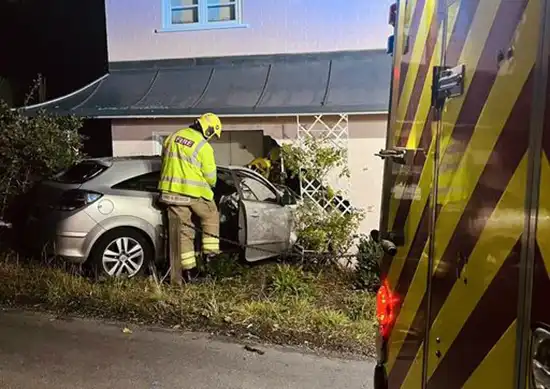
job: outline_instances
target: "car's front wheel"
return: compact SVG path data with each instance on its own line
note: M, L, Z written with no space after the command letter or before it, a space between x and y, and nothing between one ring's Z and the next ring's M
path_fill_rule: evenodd
M152 245L144 235L135 229L129 228L118 228L107 232L101 236L94 246L90 258L90 262L96 277L121 278L130 278L144 274L154 256L154 251Z

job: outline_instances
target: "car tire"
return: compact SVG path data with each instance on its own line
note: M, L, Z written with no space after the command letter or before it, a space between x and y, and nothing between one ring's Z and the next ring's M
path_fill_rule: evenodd
M132 278L144 275L154 258L154 249L151 243L144 234L138 230L131 228L122 227L108 231L102 235L94 245L90 255L89 262L93 275L96 279L121 278Z

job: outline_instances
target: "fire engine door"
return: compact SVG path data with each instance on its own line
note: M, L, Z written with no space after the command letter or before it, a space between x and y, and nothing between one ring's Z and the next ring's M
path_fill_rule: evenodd
M442 65L442 55L447 26L441 14L446 10L439 8L440 0L408 0L399 3L399 27L395 39L392 97L392 105L387 148L395 154L392 158L386 158L385 190L381 230L397 245L397 254L392 257L386 256L382 264L382 279L396 301L392 306L393 321L387 339L387 367L389 388L421 388L421 369L427 304L428 249L430 218L432 211L430 200L434 179L434 153L435 147L433 130L432 89L433 67Z
M434 71L433 103L439 116L434 129L435 186L431 200L432 222L430 246L430 277L427 288L429 295L425 327L428 334L423 345L422 380L425 388L513 388L516 352L516 331L521 243L525 222L524 211L527 189L529 126L533 97L533 71L537 56L542 0L448 0L444 22L448 27L449 42L445 50L443 66Z

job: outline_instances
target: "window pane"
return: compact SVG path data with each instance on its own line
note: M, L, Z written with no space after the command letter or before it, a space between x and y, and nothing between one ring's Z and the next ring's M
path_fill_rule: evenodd
M198 5L198 0L171 0L171 6L174 7L185 7L194 6Z
M208 22L232 21L236 20L236 12L235 5L228 5L226 6L216 6L208 7Z
M212 6L229 5L233 5L235 4L235 0L208 0L208 6Z
M115 189L132 190L136 191L153 192L158 192L157 188L160 177L160 171L154 171L156 172L147 173L130 179L117 184L112 187Z
M277 202L277 195L268 187L264 184L258 180L248 177L241 177L241 188L243 192L243 198L246 200L253 200L260 201Z
M95 177L101 173L108 169L108 167L102 164L96 162L90 161L84 161L75 165L74 165L52 178L53 181L64 183L83 183L88 181Z
M180 10L176 10L172 11L172 24L181 24L198 23L198 8L197 7L193 8Z

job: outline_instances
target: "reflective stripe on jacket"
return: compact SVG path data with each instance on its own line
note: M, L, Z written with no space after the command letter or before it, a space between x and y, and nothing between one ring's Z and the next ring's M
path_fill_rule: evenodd
M163 192L168 192L198 198L202 197L207 200L213 200L213 193L212 189L216 183L216 166L213 148L207 141L202 134L195 130L190 128L186 128L178 131L169 136L164 143L162 153L162 164L160 181L158 188Z

